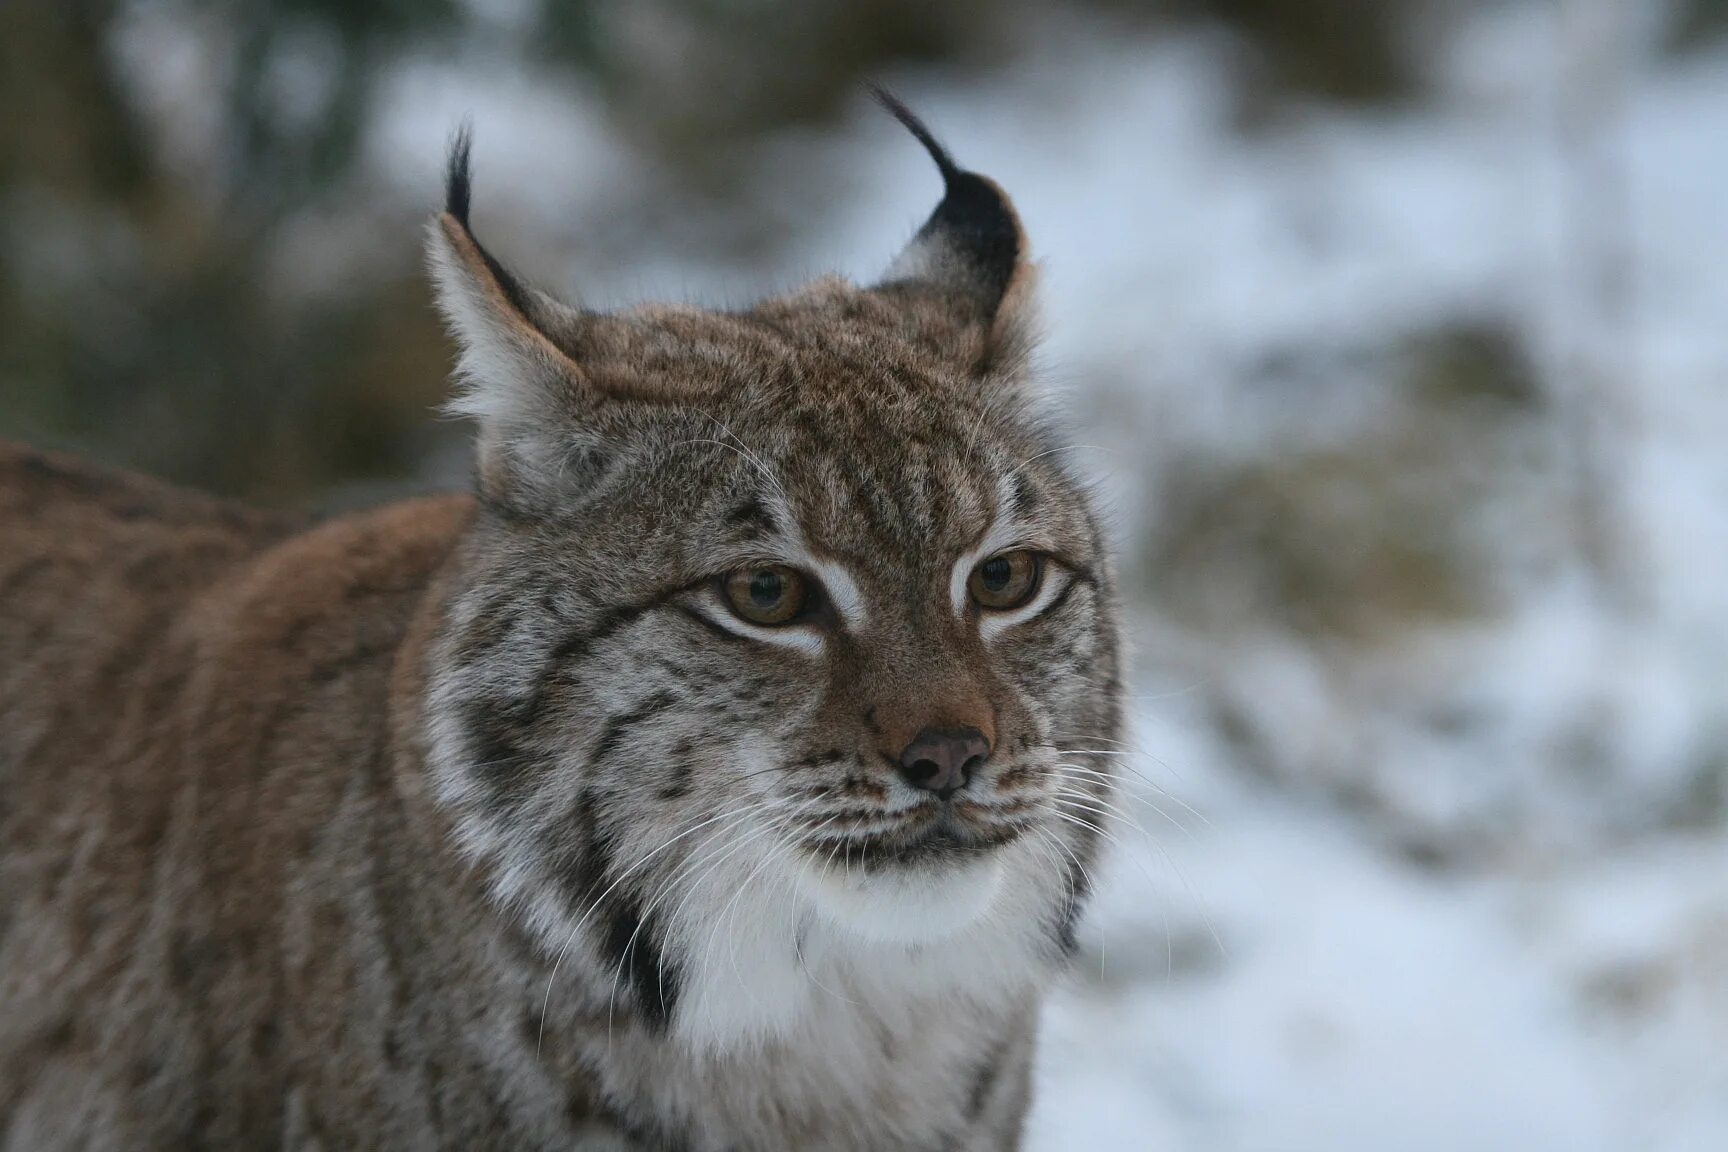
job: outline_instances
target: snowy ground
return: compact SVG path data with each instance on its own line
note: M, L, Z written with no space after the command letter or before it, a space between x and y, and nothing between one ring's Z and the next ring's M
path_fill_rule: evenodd
M1050 375L1079 417L1078 443L1115 507L1140 642L1132 782L1078 973L1049 1011L1033 1128L1034 1150L1665 1152L1728 1148L1728 835L1690 799L1728 750L1728 207L1728 57L1693 58L1641 72L1615 130L1628 173L1633 300L1609 359L1625 373L1614 475L1642 603L1630 617L1603 609L1554 535L1552 495L1482 511L1493 540L1482 562L1504 593L1490 613L1357 651L1307 643L1252 619L1226 642L1159 617L1156 572L1135 571L1138 541L1158 509L1156 460L1178 449L1215 458L1269 458L1374 417L1374 371L1270 405L1242 380L1291 351L1357 350L1449 317L1495 314L1519 332L1551 381L1590 336L1555 129L1560 36L1549 5L1508 6L1433 48L1445 95L1399 114L1309 113L1256 136L1230 124L1218 45L1202 39L1139 40L1100 28L1054 28L1024 65L988 83L920 72L890 79L969 164L998 178L1015 195L1044 268ZM400 116L378 141L380 171L422 189L449 123L468 110L480 125L481 225L525 207L568 231L558 248L589 302L671 294L724 303L825 268L871 278L936 199L929 163L881 114L865 109L839 134L783 140L767 151L759 200L798 221L823 171L837 204L791 247L752 263L691 253L685 233L608 249L593 222L654 174L616 144L575 93L545 93L511 77L470 76L463 87L405 73ZM1219 700L1236 708L1263 750L1252 770L1218 721ZM1409 852L1411 832L1448 854Z
M1032 1149L1431 1150L1610 1152L1721 1149L1728 1140L1728 841L1720 836L1645 842L1564 868L1505 869L1473 876L1442 875L1387 859L1334 813L1296 797L1246 788L1206 752L1207 737L1167 720L1181 699L1143 704L1137 744L1160 752L1137 767L1173 797L1136 781L1076 978L1048 1012Z

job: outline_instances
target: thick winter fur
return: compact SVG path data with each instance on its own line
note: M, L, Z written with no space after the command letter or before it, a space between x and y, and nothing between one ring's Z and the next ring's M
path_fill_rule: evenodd
M1005 196L936 150L948 196L881 285L825 281L738 313L650 307L601 316L552 301L508 273L473 237L465 141L429 245L439 297L460 346L458 409L480 425L475 494L403 504L307 526L15 448L0 456L0 1149L352 1149L1002 1150L1018 1146L1039 1000L1071 945L1108 793L1119 697L1115 611L1099 527L1024 379L1029 278L1023 239ZM727 610L716 577L768 560L802 569L821 590L822 611L785 628L751 625ZM969 788L948 804L900 779L894 759L921 729L975 726L993 750ZM966 593L972 566L1009 547L1048 555L1046 580L1025 608L986 613Z

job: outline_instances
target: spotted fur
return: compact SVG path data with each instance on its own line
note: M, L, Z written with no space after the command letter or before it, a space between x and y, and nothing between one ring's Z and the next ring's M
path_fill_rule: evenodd
M429 232L433 273L461 355L456 409L480 428L474 494L401 504L314 525L250 512L22 449L0 449L0 1148L999 1150L1018 1146L1040 997L1071 947L1107 801L1119 706L1116 616L1101 529L1027 378L1029 270L1013 209L992 182L963 171L895 104L936 155L948 194L879 285L824 281L737 313L658 307L597 315L551 300L510 273L474 239L467 141L454 148L447 208ZM822 613L778 630L729 614L716 582L727 569L769 561L800 568L823 593ZM951 808L899 777L894 758L921 729L958 723L987 734L992 754ZM1037 597L1016 613L987 614L965 595L970 566L1007 547L1050 556Z

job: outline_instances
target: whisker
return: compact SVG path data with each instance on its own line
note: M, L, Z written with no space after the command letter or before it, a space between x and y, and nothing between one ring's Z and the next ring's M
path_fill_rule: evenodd
M749 446L743 439L726 424L706 410L696 406L686 405L691 410L695 411L719 427L736 445L741 454L754 463L762 473L775 487L784 501L790 506L791 501L778 477Z
M1130 765L1117 763L1116 767L1118 771L1125 772L1152 790L1178 804L1208 828L1212 827L1212 822L1200 812L1174 793L1159 785ZM1058 747L1056 751L1061 755L1083 754L1113 756L1127 756L1135 753L1095 749L1066 749ZM1105 775L1087 766L1072 764L1063 764L1062 766L1101 775Z
M1069 444L1045 450L1021 461L1010 470L1011 474L1017 474L1027 466L1039 459L1059 453L1083 449L1092 449L1115 454L1115 450L1102 445L1090 444Z
M1051 845L1068 856L1092 892L1097 890L1096 880L1069 846L1047 829L1039 828L1035 830L1034 844L1041 850L1041 858L1047 862L1053 871L1061 875L1067 886L1070 900L1074 899L1078 890L1077 883L1063 864L1060 856L1049 850ZM1101 981L1107 981L1106 927L1100 925L1099 973Z
M857 1005L859 1003L829 988L818 979L814 971L808 964L802 950L801 934L795 931L794 936L794 950L800 967L820 989L847 1004ZM839 848L838 842L830 851L829 855L822 865L822 870L825 874Z
M685 894L671 916L672 922L681 922L684 910L700 889L702 883L728 860L755 842L750 838L741 838L712 859L699 861L693 859L691 863L705 866L705 870L699 875L692 877L685 887ZM772 820L764 832L779 832L790 828L789 817ZM672 883L676 882L679 877L673 876Z
M1153 754L1141 746L1115 738L1098 735L1091 735L1080 733L1070 733L1071 739L1094 741L1101 743L1115 745L1118 750L1114 754L1126 756L1135 756L1142 757L1153 762L1179 780L1183 779L1183 774L1167 761ZM1101 750L1093 750L1095 754L1108 754ZM1059 742L1052 745L1062 752Z
M719 440L704 438L696 438L687 440L674 442L670 447L676 447L690 445L709 445L722 447L737 454L758 469L773 486L782 499L789 501L779 480L758 460L749 452L735 445Z
M702 861L706 868L701 874L693 878L685 886L686 892L671 916L672 923L682 923L684 910L700 889L702 884L728 860L757 840L744 837L713 859ZM792 826L790 815L782 816L771 822L764 831L770 835L776 835L790 830ZM699 957L706 964L706 950Z
M690 861L686 862L668 881L660 886L659 890L644 912L639 916L637 926L621 951L614 973L609 996L608 1009L608 1052L610 1048L617 992L623 978L623 967L633 948L636 940L655 910L676 886L678 876L682 874ZM769 822L768 829L776 829L786 821L783 816ZM664 972L664 956L660 955L657 961L659 968L658 974L663 982ZM748 839L740 839L734 847L734 851L748 843Z
M678 907L668 919L668 926L677 924L687 903L699 889L702 881L733 855L754 841L750 838L740 838L718 857L711 861L703 861L694 855L683 863L659 888L652 902L639 919L637 928L621 953L613 974L608 1003L608 1052L611 1044L617 992L623 977L623 964L634 944L636 936L646 924L649 916L678 886L680 877L687 875L691 868L707 864L706 870L686 885L685 894ZM787 815L779 815L766 824L765 831L771 834L789 826ZM702 843L711 840L716 833L711 833ZM726 831L737 825L731 825L718 831ZM663 955L659 962L664 965Z
M546 1017L553 987L559 970L568 950L590 918L599 908L608 896L627 878L675 843L719 820L733 818L741 819L753 813L782 802L776 798L763 801L748 806L719 813L668 839L634 863L616 878L590 905L588 909L572 928L557 953L548 980L544 997L536 1050L537 1060L543 1047Z
M1154 802L1142 796L1139 800L1191 840L1195 839L1192 830L1178 820ZM1058 766L1075 772L1086 777L1107 781L1111 779L1108 775L1080 765L1064 763ZM1174 796L1167 797L1179 804L1209 829L1213 827L1209 820Z
M1095 876L1087 867L1072 847L1058 837L1049 832L1044 832L1059 849L1069 857L1082 877L1092 890L1096 890L1097 885Z
M1158 847L1156 839L1140 820L1127 810L1111 802L1104 801L1092 794L1075 789L1057 788L1055 794L1069 798L1057 803L1067 804L1101 814L1137 831L1151 843ZM1187 829L1161 810L1153 806L1156 811L1180 830L1194 843L1199 843Z
M757 864L738 886L737 890L722 911L709 935L703 949L704 957L712 952L715 937L728 922L740 899L763 869L777 860L785 849L785 842L782 840L771 844L770 850ZM744 982L737 965L736 939L729 953L735 979L741 988Z
M1228 958L1230 954L1216 930L1203 900L1184 871L1156 837L1145 833L1145 839L1179 878L1206 926L1208 932L1222 957ZM1071 823L1090 829L1105 837L1119 848L1126 848L1117 837L1109 831L1061 811L1059 806L1051 813ZM1157 885L1143 865L1136 862L1150 883Z

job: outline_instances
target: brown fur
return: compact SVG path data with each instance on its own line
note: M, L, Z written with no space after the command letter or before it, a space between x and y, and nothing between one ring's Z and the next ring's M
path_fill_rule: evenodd
M477 491L313 523L252 512L25 449L0 446L0 1149L677 1149L692 1152L1014 1148L1027 1105L1038 992L1070 946L1111 790L1109 760L1091 746L1117 734L1120 688L1109 566L1096 518L1022 386L1028 278L1017 225L998 189L939 156L950 193L888 283L867 290L830 280L740 314L650 308L608 317L575 312L518 284L468 232L466 155L461 147L432 247L443 300L463 349L463 409L481 421ZM790 642L744 629L714 599L727 564L793 549L857 596ZM992 532L1013 530L993 547L1035 546L1049 555L1048 597L1034 614L993 624L950 592ZM923 728L976 727L995 752L951 810L898 780L895 756ZM918 854L916 828L953 817L959 846Z
M500 1131L465 1043L442 1044L463 1029L460 1010L429 1013L413 987L429 971L487 967L485 938L453 931L452 912L480 919L471 884L437 847L442 833L415 785L414 717L390 725L393 677L416 678L403 641L472 514L464 497L402 505L287 536L289 523L9 446L0 451L1 614L0 856L0 1127L13 1147L306 1147L317 1123L364 1120L401 1147L462 1146L448 1118L415 1114L457 1084L452 1115L472 1114L472 1134L494 1140ZM400 957L393 948L407 940L457 955Z

